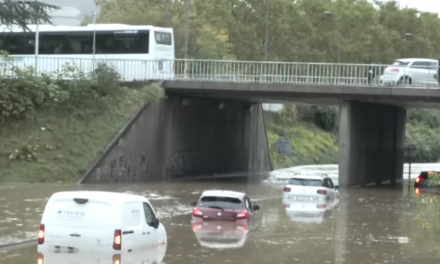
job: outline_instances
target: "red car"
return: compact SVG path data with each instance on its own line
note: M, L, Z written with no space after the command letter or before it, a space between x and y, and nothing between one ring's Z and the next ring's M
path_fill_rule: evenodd
M194 207L192 214L192 222L194 223L212 220L221 221L227 221L246 222L253 216L253 212L261 208L257 205L253 205L248 197L245 193L223 190L211 190L207 191L204 191L198 201L190 204Z

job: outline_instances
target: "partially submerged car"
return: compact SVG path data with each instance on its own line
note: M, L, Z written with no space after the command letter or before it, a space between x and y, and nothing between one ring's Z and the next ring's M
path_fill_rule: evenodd
M192 214L192 222L200 222L213 220L220 221L231 221L246 222L253 216L254 212L260 209L259 206L252 203L247 194L240 192L225 190L209 190L203 192L197 202L190 203L194 206Z

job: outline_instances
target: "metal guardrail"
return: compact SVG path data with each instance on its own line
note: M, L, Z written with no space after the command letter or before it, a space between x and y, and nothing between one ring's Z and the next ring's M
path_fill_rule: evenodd
M173 80L182 80L208 82L247 83L286 84L334 86L390 86L432 88L438 88L440 84L437 80L438 68L412 68L390 65L368 64L337 64L323 63L267 62L233 61L191 60L184 60L178 59L170 61L166 60L127 60L79 58L51 57L19 56L10 61L0 61L0 74L12 76L11 66L22 67L34 67L40 72L57 74L61 72L65 65L74 65L86 73L92 72L99 63L105 63L118 71L121 76L122 81Z

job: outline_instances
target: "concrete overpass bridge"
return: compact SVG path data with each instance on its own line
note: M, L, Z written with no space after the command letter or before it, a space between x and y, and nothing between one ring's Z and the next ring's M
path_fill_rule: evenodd
M171 180L191 177L248 176L267 174L272 169L261 104L295 102L314 104L331 104L340 106L339 156L339 185L344 186L386 181L393 182L402 177L405 140L406 108L416 107L435 108L440 105L440 90L433 73L430 80L422 79L413 81L411 85L387 86L382 84L380 77L389 65L372 65L305 63L217 61L176 60L166 64L161 61L105 60L121 73L122 82L161 80L167 96L159 103L142 110L137 115L108 147L101 159L97 161L85 175L84 182L122 182L154 179ZM32 58L28 63L27 59L14 62L21 65L37 64L39 71L58 71L63 63L74 63L86 72L92 71L97 62L87 59L57 58ZM173 69L164 69L162 65L173 65ZM375 76L368 75L373 69ZM409 69L400 68L401 72ZM414 73L417 69L410 69ZM426 68L419 71L426 72Z

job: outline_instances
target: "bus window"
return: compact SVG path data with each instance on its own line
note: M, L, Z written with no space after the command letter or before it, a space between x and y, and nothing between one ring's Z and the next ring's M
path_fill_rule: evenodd
M40 33L39 53L44 55L61 54L93 54L93 32L68 32L62 33L58 32L56 33ZM148 54L149 42L148 31L134 34L116 34L116 32L110 31L96 31L96 43L95 50L96 54Z
M4 50L8 52L12 55L28 55L35 54L35 35L31 33L25 33L27 34L19 33L13 33L0 36L0 50Z
M164 45L172 45L172 37L171 33L161 32L154 31L155 37L155 39L157 44Z
M89 32L83 32L61 33L52 33L40 32L39 50L39 54L46 55L50 55L55 54L59 55L66 54L90 54L91 52L87 46L92 45L92 34Z
M97 53L108 54L148 54L149 50L149 41L148 32L132 33L128 34L109 32L97 32L96 37L96 47Z

